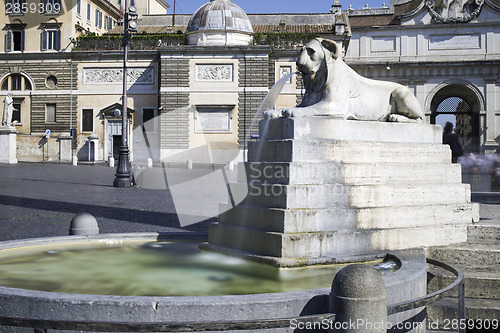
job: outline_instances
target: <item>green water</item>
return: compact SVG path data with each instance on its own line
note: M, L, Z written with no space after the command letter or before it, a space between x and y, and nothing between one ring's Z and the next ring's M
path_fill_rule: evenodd
M151 242L147 243L99 246L95 244L76 249L74 244L47 246L39 246L22 249L4 250L0 251L0 286L43 291L84 294L135 296L192 296L233 295L263 293L274 293L330 287L335 273L344 266L337 265L281 270L262 264L247 261L210 252L200 251L197 242ZM374 267L385 273L395 269L395 263L373 262Z

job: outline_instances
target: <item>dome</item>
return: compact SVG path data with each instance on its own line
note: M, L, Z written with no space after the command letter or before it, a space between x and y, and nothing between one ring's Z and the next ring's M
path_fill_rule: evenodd
M252 25L246 14L240 7L228 0L211 0L210 2L203 5L196 11L190 19L186 32L189 44L204 45L235 45L250 44L253 31Z

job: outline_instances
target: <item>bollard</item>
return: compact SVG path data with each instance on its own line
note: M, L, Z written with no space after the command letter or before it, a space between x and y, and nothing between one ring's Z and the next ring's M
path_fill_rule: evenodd
M147 161L147 168L152 168L153 166L153 160L152 158L148 158Z
M109 159L109 167L115 167L115 161L114 157L110 156Z
M72 164L73 166L77 166L78 162L78 159L76 155L75 154L72 158Z
M192 169L193 167L193 161L191 160L187 160L186 165L187 169Z
M345 267L337 273L333 281L331 291L329 298L329 308L330 312L336 314L336 319L329 332L347 332L351 333L358 332L386 332L390 325L387 321L387 299L384 282L380 273L374 269L365 265L356 264Z
M92 235L99 234L99 230L97 222L94 216L88 213L77 214L71 221L69 232L69 235Z

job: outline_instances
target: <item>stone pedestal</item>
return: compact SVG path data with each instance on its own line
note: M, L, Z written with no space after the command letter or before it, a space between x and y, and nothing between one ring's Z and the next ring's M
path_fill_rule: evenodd
M228 204L222 205L218 223L210 225L208 249L251 257L283 267L351 261L370 257L383 251L436 246L464 242L467 236L467 224L479 219L479 206L470 202L470 185L461 183L461 165L451 163L451 152L448 146L441 143L441 129L435 125L353 121L320 117L309 119L284 119L262 120L260 126L260 141L249 143L248 159L235 186L248 186L248 195L245 200L232 209Z
M59 143L59 157L60 161L71 162L72 160L72 136L66 134L62 134L58 139Z
M13 164L17 163L16 150L16 144L17 130L12 127L0 127L0 163L9 164Z

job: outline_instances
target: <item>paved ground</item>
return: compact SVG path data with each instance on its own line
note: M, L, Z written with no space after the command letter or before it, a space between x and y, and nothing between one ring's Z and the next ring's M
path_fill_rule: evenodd
M198 222L181 228L170 190L165 189L167 180L192 192L190 196L192 211L197 213L203 205L205 194L183 185L185 179L191 179L193 173L202 176L214 170L191 170L188 175L186 169L170 168L167 173L157 172L152 176L146 177L146 188L136 188L122 189L112 187L115 170L104 165L82 165L74 166L66 164L42 163L21 163L13 165L0 165L0 241L25 238L68 235L71 220L76 214L87 212L95 216L98 222L101 233L130 232L206 232L208 227L208 216L196 217L189 223ZM209 210L214 216L217 211L217 204ZM168 173L168 177L162 176Z
M217 175L212 170L189 170L177 168L158 169L150 170L141 176L143 188L120 189L112 187L115 170L104 165L84 165L74 166L66 164L44 163L20 163L15 165L0 165L0 241L27 238L67 235L71 219L77 214L87 212L95 216L98 221L101 233L132 232L207 232L209 217L217 214L217 202L222 202L226 188L220 185L220 171L217 179L206 179L211 175ZM500 220L500 193L473 193L473 201L481 202L481 218L485 220ZM216 194L204 192L207 188L217 189ZM180 219L177 214L176 205L179 210L184 209ZM192 179L204 179L200 184ZM234 174L230 174L229 179L234 179ZM178 200L175 206L174 199ZM167 187L175 190L170 191Z

